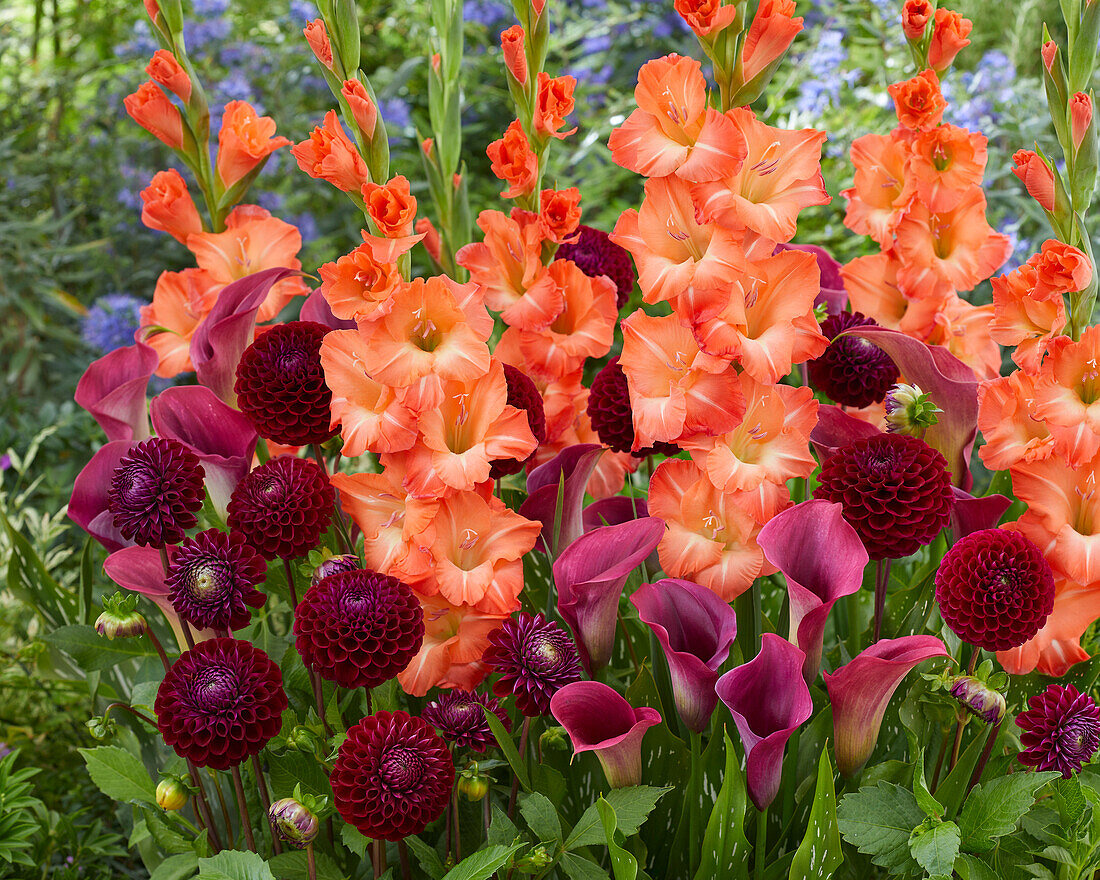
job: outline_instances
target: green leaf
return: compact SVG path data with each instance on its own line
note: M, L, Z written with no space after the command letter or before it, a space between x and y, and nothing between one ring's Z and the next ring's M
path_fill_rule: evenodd
M746 786L740 767L738 757L728 734L723 732L725 747L725 771L722 785L708 821L703 840L700 868L694 880L710 880L715 877L748 879L747 863L750 846L742 828L747 802Z
M434 849L417 837L411 836L406 838L406 842L423 869L432 880L440 880L446 872L445 866Z
M516 842L522 835L516 825L510 820L505 812L495 805L491 809L491 820L487 835L487 844L492 845L502 845L506 846Z
M558 865L570 880L612 880L607 872L592 861L577 854L567 852L562 855Z
M836 800L832 766L827 745L822 750L815 793L806 833L794 857L789 874L790 880L815 880L819 878L830 877L843 862L842 848L836 813Z
M170 824L165 814L159 810L142 809L150 835L161 850L169 854L182 854L187 853L194 854L194 849L191 841L183 836L176 827Z
M954 864L959 852L961 838L959 828L954 822L930 818L914 831L908 843L913 857L928 874L932 880L950 880Z
M640 785L613 789L606 797L606 801L615 811L618 828L626 838L636 834L660 798L673 788ZM574 850L584 846L604 843L602 823L597 807L594 803L583 814L564 844L564 850Z
M301 792L319 798L323 797L332 798L333 794L327 775L322 767L313 756L298 752L289 751L282 755L269 757L269 772L273 799L292 797L296 786L301 785Z
M615 880L636 880L638 873L638 862L633 856L617 844L615 838L617 827L616 814L614 809L602 796L597 799L596 805L605 834L605 838Z
M128 803L137 802L156 804L155 787L143 763L135 756L115 746L103 746L78 750L85 762L91 779L102 792L112 799Z
M188 854L181 854L170 856L160 863L150 876L150 880L189 880L194 877L198 868L198 858L193 852Z
M78 624L61 627L45 635L42 640L73 658L82 670L89 672L107 669L125 661L153 656L154 650L145 639L132 638L109 640L98 634L91 625Z
M995 778L976 786L967 798L963 806L958 822L963 838L963 847L967 852L979 853L991 850L996 844L996 839L1012 832L1021 818L1028 812L1035 800L1035 793L1047 782L1060 776L1055 772L1028 772Z
M841 799L838 809L838 825L844 839L864 853L872 856L872 862L895 873L916 872L918 867L910 852L909 841L913 831L920 826L926 817L911 792L897 785L880 781L877 785L862 788L857 792L846 795Z
M198 859L200 880L277 880L268 865L257 853L226 850L210 858Z
M486 880L501 867L507 863L516 851L527 844L518 843L507 847L501 846L492 846L481 850L466 858L445 875L444 880Z
M352 825L345 823L341 830L341 841L349 850L362 859L366 857L367 850L371 841L367 838Z
M562 838L562 829L560 820L556 809L547 797L537 792L529 792L522 795L519 799L519 809L531 831L537 836L540 841L555 841L560 842Z
M966 853L961 853L954 867L962 880L1002 880L991 867L977 857Z
M913 792L919 806L929 817L942 818L944 814L944 807L932 794L927 787L924 769L924 752L921 748L916 755L913 784Z
M487 707L483 707L484 715L497 743L500 747L524 791L531 791L530 781L523 762L509 733L504 727L502 723L492 710Z
M304 851L293 851L274 856L268 863L273 871L280 880L311 880L308 868L308 857ZM326 853L315 848L315 863L317 880L344 880L346 875Z

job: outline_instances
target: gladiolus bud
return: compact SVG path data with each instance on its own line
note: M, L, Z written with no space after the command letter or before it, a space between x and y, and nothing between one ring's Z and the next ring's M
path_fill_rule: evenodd
M176 811L182 809L186 804L189 798L189 788L180 778L173 776L165 776L157 785L155 796L157 805L162 809L168 811Z
M155 52L145 70L152 80L178 96L185 103L189 102L192 91L192 84L188 75L174 55L166 50L160 49Z
M1075 151L1080 149L1092 123L1093 113L1092 101L1089 95L1078 91L1071 99L1070 104L1071 135Z
M307 846L316 838L319 828L317 817L301 803L293 798L284 798L272 804L269 811L269 819L272 827L282 840L291 845L300 848Z
M124 105L129 115L140 125L172 149L178 150L183 147L183 127L179 110L172 104L162 90L150 80L141 85L137 91L124 99Z
M1044 43L1041 49L1041 53L1044 65L1048 73L1053 74L1053 66L1058 54L1059 48L1055 41L1051 40Z
M905 0L902 11L902 21L903 29L906 39L912 42L917 42L923 38L928 23L932 16L932 7L929 0Z
M545 0L531 0L531 9L534 14L534 18L537 19L543 12L545 5Z
M708 38L712 34L728 27L735 21L737 7L733 5L722 5L722 0L675 0L674 7L677 12L699 38Z
M318 18L308 24L303 31L312 51L323 66L330 70L333 70L333 55L331 45L323 19Z
M438 232L429 218L422 218L416 221L414 228L416 233L425 235L421 242L432 259L439 264L441 257L441 240Z
M935 28L929 45L928 60L930 66L938 73L942 73L949 68L960 50L971 43L968 37L972 29L972 22L956 12L940 8L935 12Z
M143 0L145 9L150 19L155 23L160 12L157 0Z
M94 626L97 632L111 640L118 638L140 637L148 633L148 625L142 614L136 611L137 595L116 593L111 597L103 597L104 612L97 618Z
M348 80L343 83L341 93L347 102L357 125L365 137L369 140L373 138L377 120L377 108L367 92L363 84L358 80Z
M441 68L441 55L438 53L434 53L431 58L431 66L433 71L438 74Z
M950 692L959 702L965 710L979 718L987 724L995 724L1001 721L1006 712L1006 702L1003 695L978 678L967 676L959 676L951 682Z
M1035 151L1019 150L1013 156L1015 167L1012 171L1024 184L1029 194L1048 212L1053 212L1055 207L1055 183L1053 170Z
M434 146L434 138L426 138L421 142L420 146L424 156L430 160L432 158Z
M526 85L528 77L528 72L525 54L525 33L522 27L517 24L503 31L500 36L506 68L520 85Z
M156 173L149 185L140 194L143 201L142 221L148 228L167 232L183 244L190 234L203 232L202 222L197 209L189 193L183 177L174 168Z
M928 394L922 391L918 386L898 383L886 396L885 403L887 426L887 431L921 437L927 428L937 423L937 414L943 411L931 401Z

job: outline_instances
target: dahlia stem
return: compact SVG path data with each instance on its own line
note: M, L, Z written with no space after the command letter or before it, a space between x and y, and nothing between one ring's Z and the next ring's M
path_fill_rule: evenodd
M188 760L187 763L192 784L197 790L199 808L196 812L200 822L205 824L209 839L216 853L222 849L221 844L206 795L205 789L196 767L192 761Z
M966 719L962 717L957 718L956 728L949 767L949 772L954 769L958 761L961 746L961 742Z
M880 637L885 608L886 593L892 564L892 560L880 560L877 563L875 594L874 627L873 640L877 642Z
M297 606L299 603L295 585L293 572L291 564L289 560L284 558L283 563L292 605L292 611L296 611Z
M115 709L124 709L135 717L149 725L156 731L157 725L156 721L126 703L120 702L113 702L106 707L103 716L105 720L111 711Z
M265 816L270 814L271 803L268 789L266 781L258 755L253 755L251 759L254 774L256 779L261 802ZM272 842L274 854L279 855L282 849L279 840L278 836L272 828Z
M307 864L307 868L309 880L316 880L316 863L312 843L306 845Z
M452 835L452 823L453 799L449 799L447 805L445 813L445 846L446 858L450 859L451 855Z
M1001 727L1002 721L999 721L990 728L985 745L970 779L968 783L965 796L977 785L980 780L990 756Z
M462 851L460 821L460 815L458 807L458 794L456 788L453 793L454 807L455 845L455 851L456 863L462 862Z
M150 626L147 631L147 634L155 648L160 658L166 673L170 670L171 665L162 644Z
M339 496L337 493L334 503L335 522L339 536L343 542L345 552L350 553L354 552L350 538L346 527L345 516L339 502ZM330 472L322 450L319 444L313 443L311 447L313 456L327 479L330 479Z
M380 839L374 839L375 872L376 878L380 878L387 870L387 857L385 841Z
M231 771L242 827L247 845L252 851L258 853L257 847L255 842L241 777L238 766L234 765Z
M194 650L195 646L194 636L193 635L190 627L186 620L180 618L181 627L189 650Z
M397 846L401 869L401 873L403 880L411 880L412 877L411 868L408 852L404 839L397 841Z
M946 755L948 742L947 729L943 729L942 734L941 745L939 751L934 771L932 776L931 789L933 795L937 787L940 775Z
M235 838L228 808L222 789L215 772L211 770L210 773L213 785L219 802L222 815L225 823L227 837L231 842Z
M315 672L311 672L310 676L313 688L317 713L322 723L327 737L332 738L333 731L327 720L325 710L321 678L319 674Z
M530 717L525 716L521 731L521 737L518 752L521 761L525 763L527 758L526 750L531 721ZM509 800L508 813L509 820L514 817L515 808L518 795L519 779L514 776Z

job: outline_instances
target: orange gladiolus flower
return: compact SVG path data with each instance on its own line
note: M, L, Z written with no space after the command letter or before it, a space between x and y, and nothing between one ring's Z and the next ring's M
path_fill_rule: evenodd
M1040 252L1028 261L1036 269L1036 283L1031 295L1038 299L1045 300L1083 290L1087 287L1092 278L1093 268L1087 256L1078 249L1055 239L1048 239L1042 244Z
M747 33L742 54L744 82L750 82L784 54L803 27L803 18L793 18L795 0L760 0L756 13Z
M155 173L150 183L141 193L143 207L141 219L148 228L166 232L184 244L190 234L204 231L200 216L183 178L175 168Z
M566 242L576 231L579 224L582 211L580 204L580 193L578 188L572 187L564 190L544 189L540 195L540 212L538 218L538 227L544 239L558 243Z
M398 398L395 390L373 379L363 365L368 354L366 342L357 330L336 330L328 333L322 343L320 354L326 384L332 391L332 424L340 423L344 454L353 458L366 452L384 453L397 452L410 449L417 439L417 415Z
M521 87L527 83L528 73L525 51L525 33L521 25L516 24L501 32L500 37L506 68Z
M194 255L199 267L207 271L218 283L226 284L265 269L283 267L297 270L302 267L297 255L302 245L301 234L295 226L273 217L265 209L252 205L238 205L225 220L226 231L221 233L198 233L188 236L186 243ZM275 284L257 313L257 321L262 323L275 317L294 296L305 295L310 291L300 278L294 277Z
M853 186L841 192L842 196L849 200L844 222L847 227L856 233L870 236L884 249L890 248L897 227L909 206L914 192L914 183L908 172L910 152L903 138L892 135L867 134L853 141L850 154L855 170Z
M198 268L189 268L178 272L163 272L158 279L151 304L141 307L140 334L144 341L156 350L159 358L156 374L166 379L194 369L190 359L190 341L196 329L215 303L221 285L207 273Z
M675 0L674 8L699 38L708 37L716 31L720 31L730 26L736 19L736 7L731 5L722 5L722 0Z
M634 449L649 447L658 441L675 443L701 435L716 435L731 430L740 423L745 411L745 400L741 388L741 378L727 359L715 357L702 352L691 332L676 316L652 317L639 310L622 322L623 346L619 362L628 380L635 432Z
M471 280L481 286L487 307L501 313L502 319L509 325L520 329L538 331L545 330L565 309L563 293L541 262L542 234L532 213L515 210L510 217L498 211L484 211L479 214L477 223L484 233L484 241L464 245L456 255L456 261L470 272Z
M903 29L906 39L912 41L918 41L923 38L925 30L929 21L932 17L932 7L929 0L905 0L902 11L902 19Z
M956 12L939 7L935 14L935 26L928 52L928 61L933 70L941 74L950 67L958 53L971 42L968 38L973 26L972 22Z
M610 240L630 251L635 260L644 300L649 303L672 301L689 290L726 291L744 268L745 263L740 234L715 224L703 224L698 221L691 197L691 184L679 178L671 176L646 180L645 197L638 211L630 210L622 212Z
M538 331L512 327L505 331L504 337L512 336L522 355L524 371L552 382L580 368L588 357L603 357L610 349L617 317L615 284L605 276L590 278L570 260L555 260L546 272L560 293L564 308L548 326Z
M992 279L994 318L990 326L990 333L993 340L1001 345L1015 348L1011 357L1019 366L1032 374L1037 373L1040 361L1052 336L1061 332L1067 321L1065 305L1061 296L1054 296L1041 301L1032 295L1038 276L1031 259L1029 262L1010 273Z
M897 272L900 267L896 255L892 252L856 258L842 267L841 272L848 295L851 309L873 318L882 326L892 329L898 329L900 323L906 314L909 304L898 285Z
M374 259L372 246L364 243L334 263L326 263L320 267L319 274L322 280L321 290L335 317L345 320L369 320L388 311L391 306L391 296L401 277L394 263L381 263Z
M717 180L698 184L693 190L702 219L733 228L745 227L777 242L789 242L796 232L796 218L801 209L809 206L826 204L830 201L820 170L820 153L826 134L812 129L784 130L765 125L748 108L735 108L726 114L747 143L747 157L737 167L729 165L727 173Z
M1072 581L1060 578L1055 581L1054 609L1037 635L1023 645L1011 650L997 652L997 660L1008 673L1015 675L1023 675L1036 670L1043 675L1061 677L1075 664L1090 658L1080 645L1080 638L1092 623L1100 617L1100 589L1095 585L1083 586Z
M935 214L955 208L971 189L980 186L984 174L987 154L987 139L982 134L946 124L918 134L913 141L909 167L918 198Z
M609 142L613 160L623 167L649 177L663 177L674 173L690 181L712 180L739 169L746 153L744 139L728 119L716 110L707 108L706 83L699 60L671 54L645 63L639 72L635 96L638 107L611 135Z
M1053 453L1053 440L1045 423L1034 415L1035 389L1035 378L1022 371L1015 371L1008 376L982 382L978 390L978 426L986 442L979 450L979 456L990 470L1005 470L1019 463L1030 463L1046 459Z
M308 139L292 147L291 151L300 169L314 178L325 180L344 192L360 192L370 178L367 167L356 146L345 133L334 110L330 110L326 115L322 126L315 127Z
M371 218L378 227L383 236L396 239L408 236L412 233L417 209L417 200L411 195L409 181L403 175L398 175L385 184L367 183L362 186L361 192Z
M1002 362L1000 349L993 340L990 331L995 308L991 305L976 306L952 293L930 315L933 325L921 340L930 344L944 347L973 370L979 379L991 379L998 376ZM911 306L901 329L908 333L906 325L911 316L920 310ZM916 301L918 307L928 301Z
M347 102L357 126L367 140L373 139L378 113L377 108L367 92L363 84L357 78L343 82L341 90L341 94Z
M1053 170L1036 152L1028 150L1019 150L1013 156L1014 167L1013 172L1024 184L1027 191L1047 212L1054 211L1056 190Z
M142 84L136 92L126 97L123 103L129 115L140 125L172 149L179 150L183 148L183 126L179 110L158 86L150 81Z
M219 146L216 165L222 184L228 189L256 168L274 151L293 142L282 136L275 137L276 123L269 117L259 117L251 105L243 101L232 101L225 105L219 137Z
M312 51L323 66L329 70L333 70L333 54L331 45L323 19L319 18L312 21L304 28L303 33Z
M1100 337L1100 324L1086 329L1077 343L1064 336L1051 340L1035 385L1034 410L1036 417L1044 420L1054 440L1055 451L1074 463L1087 462L1100 451Z
M940 124L947 104L940 89L939 79L934 70L926 69L912 79L888 86L888 91L895 103L895 107L900 124L905 128L916 131L930 130Z
M562 139L576 132L576 127L564 132L558 130L565 124L565 118L574 110L574 101L573 92L577 81L573 76L550 77L547 73L540 71L537 80L537 92L533 118L534 130L544 136Z
M192 91L192 84L189 76L172 53L163 49L157 49L146 68L146 72L152 80L176 95L185 103L189 102Z
M741 506L742 497L737 493L720 493L693 462L669 458L659 465L651 478L648 502L650 515L664 520L668 530L658 546L658 554L662 569L671 577L683 578L705 586L725 601L731 601L749 588L757 577L776 571L765 558L756 541L760 526Z
M532 150L521 125L518 120L511 123L502 138L491 143L487 148L487 154L491 162L491 170L497 177L508 184L507 189L500 194L505 198L515 198L533 193L536 184L538 170L537 157Z
M453 606L440 596L420 597L425 619L425 635L422 647L406 669L398 675L398 681L406 692L414 696L424 696L434 687L474 690L489 672L488 666L481 662L481 658L489 646L488 637L508 615L479 613L469 606Z

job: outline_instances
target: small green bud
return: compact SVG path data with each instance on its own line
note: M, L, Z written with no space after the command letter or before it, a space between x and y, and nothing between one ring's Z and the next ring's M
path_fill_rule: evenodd
M302 848L311 843L316 838L319 828L318 818L302 804L292 798L284 798L272 804L269 811L269 820L274 831L287 843L298 848Z
M142 614L136 611L137 596L133 594L125 595L119 592L110 597L104 597L103 602L104 610L94 624L96 631L109 639L144 636L148 631L148 624Z
M893 387L886 397L885 402L887 431L921 437L928 427L937 424L937 414L943 411L931 401L929 395L921 390L918 386L899 383Z
M102 742L113 739L117 731L117 726L115 720L107 716L98 716L90 719L86 723L86 728L93 739Z
M292 749L309 754L316 754L321 745L322 741L318 734L309 728L301 725L296 725L291 731L287 741L287 746Z
M565 729L559 726L549 727L540 735L540 743L544 749L565 750L571 748L571 744L567 740Z
M179 777L167 775L158 782L155 795L157 805L167 811L177 811L187 804L190 793L190 787Z
M458 791L471 801L480 801L487 795L491 781L490 777L482 773L476 762L472 763L459 773L457 783Z
M551 853L547 851L546 846L540 845L534 848L528 855L516 861L514 867L522 873L533 874L540 872L549 866L553 860Z

